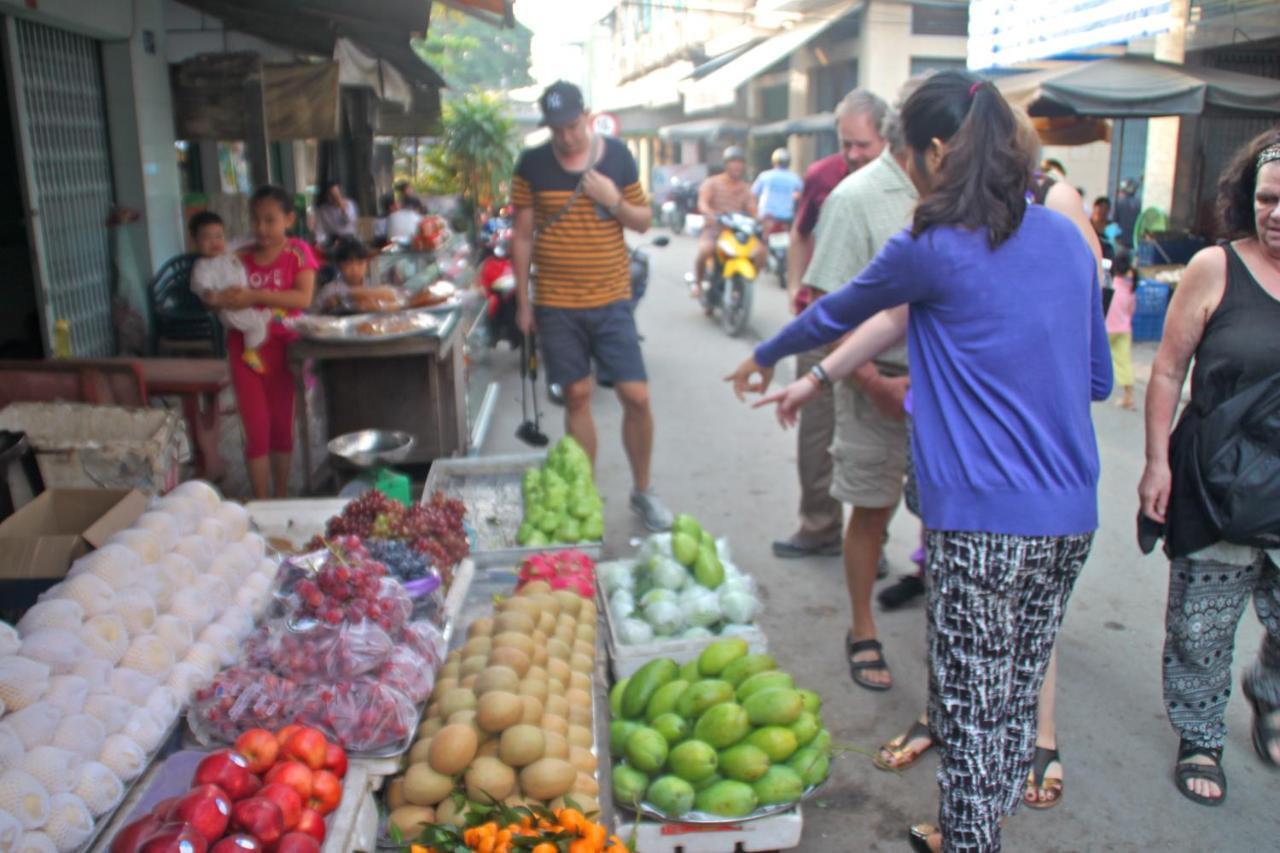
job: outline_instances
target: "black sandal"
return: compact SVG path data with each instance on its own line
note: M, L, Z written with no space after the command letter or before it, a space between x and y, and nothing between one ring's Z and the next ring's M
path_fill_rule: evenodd
M1037 746L1027 784L1028 791L1033 788L1038 792L1042 792L1050 796L1046 799L1029 800L1024 792L1024 803L1027 807L1040 810L1046 810L1055 806L1062 801L1064 791L1063 780L1054 778L1044 778L1049 765L1055 763L1062 764L1057 748L1049 749Z
M883 653L881 643L876 639L854 641L846 635L845 642L851 677L856 684L871 691L882 692L889 690L892 685L872 682L867 680L861 676L862 672L870 670L882 670L888 673L889 669ZM854 661L854 655L870 651L877 652L877 659L858 661Z
M1189 799L1202 805L1213 807L1219 806L1225 801L1227 793L1227 781L1221 765L1223 749L1213 749L1195 746L1184 740L1180 744L1174 775L1178 791ZM1222 793L1217 797L1203 796L1194 792L1188 787L1187 783L1197 779L1204 779L1217 785ZM1212 765L1192 763L1188 760L1199 756L1207 757L1215 761Z
M1254 716L1252 731L1252 740L1255 751L1264 764L1271 767L1280 767L1271 752L1271 748L1280 738L1280 728L1273 724L1269 718L1274 711L1266 710L1256 696L1247 679L1242 681L1243 692L1253 708Z
M929 839L938 833L937 828L929 824L917 824L909 828L908 838L913 851L917 853L933 853L933 849L929 843Z

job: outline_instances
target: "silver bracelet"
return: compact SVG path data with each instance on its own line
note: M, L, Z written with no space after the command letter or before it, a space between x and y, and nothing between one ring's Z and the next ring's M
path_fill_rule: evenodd
M813 365L809 373L815 377L822 386L826 388L831 388L833 383L829 375L820 362Z

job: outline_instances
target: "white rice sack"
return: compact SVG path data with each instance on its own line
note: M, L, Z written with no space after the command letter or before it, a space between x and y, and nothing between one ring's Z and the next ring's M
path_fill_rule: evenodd
M112 662L94 657L90 657L78 663L71 674L84 678L88 684L90 694L108 689L114 666Z
M159 747L164 738L165 729L145 707L139 707L134 713L121 733L139 745L144 751L149 753Z
M4 622L0 622L0 658L6 657L12 655L16 655L21 645L21 639L15 627Z
M107 692L91 694L86 701L85 713L97 719L103 726L108 736L117 733L123 729L129 720L135 707L132 703L123 697Z
M89 651L79 637L78 632L59 628L44 628L25 635L21 651L23 657L46 664L54 674L69 673L80 659L88 655Z
M90 690L88 679L75 675L60 675L52 677L49 687L41 701L54 706L65 716L81 713Z
M144 705L151 693L159 683L158 679L146 673L127 667L117 667L111 677L111 692L135 705Z
M72 751L49 745L42 745L28 750L22 760L18 762L17 768L31 775L51 794L68 792L74 784L77 770L82 761L80 757Z
M124 787L119 777L109 768L97 761L90 761L81 765L73 791L85 804L95 817L102 816L113 808L124 798Z
M153 629L153 634L169 649L176 659L182 659L193 642L193 632L190 625L177 616L170 614L158 616Z
M0 658L0 699L4 702L9 714L23 709L35 702L47 689L51 672L47 664L24 657L14 655Z
M50 796L50 814L47 822L41 831L51 839L59 853L72 853L82 846L92 835L94 824L93 816L84 802L72 793L62 793Z
M147 758L141 747L125 735L117 733L108 736L98 760L125 782L131 781L145 769Z
M179 590L193 585L198 576L198 569L191 559L177 552L173 552L165 555L162 559L155 564L167 577L175 594Z
M122 545L136 554L143 564L153 563L161 558L166 550L160 538L153 532L149 530L130 528L117 533L108 539L107 544L117 544Z
M22 741L6 721L0 721L0 771L11 768L16 761L20 759L25 752L26 748Z
M17 628L24 636L39 630L48 628L70 630L78 630L85 617L84 609L75 601L68 599L53 599L45 601L39 601L30 608L17 623Z
M145 634L133 638L128 649L120 662L121 667L138 671L158 681L167 678L175 661L172 651L154 634Z
M35 831L24 834L13 853L58 853L58 849L50 837L42 831Z
M128 648L130 640L129 633L121 616L115 613L105 613L92 617L86 621L80 630L79 635L91 655L112 665L118 663Z
M52 587L41 596L41 600L64 598L78 602L88 617L108 611L114 599L115 588L98 576L85 572L69 578Z
M0 809L17 819L24 829L31 830L38 828L46 822L49 812L49 794L36 779L24 771L12 769L0 774Z
M235 541L244 537L249 531L251 519L248 512L240 504L225 502L215 512L214 517L223 524L227 532L227 541Z
M0 850L7 851L15 849L23 834L23 828L18 819L6 811L0 811Z
M230 666L239 659L240 643L234 632L229 627L215 623L206 628L199 637L199 642L207 644L213 648L218 654L220 667L224 668Z
M75 714L64 717L59 724L52 740L53 746L76 753L83 761L92 761L99 755L107 735L106 728L100 720L88 714Z
M174 545L183 533L182 524L172 513L162 510L152 510L141 515L133 524L133 528L149 532L155 536L161 547L162 551L166 551Z
M27 750L50 742L63 713L56 707L40 700L21 710L7 714L3 721L21 740Z

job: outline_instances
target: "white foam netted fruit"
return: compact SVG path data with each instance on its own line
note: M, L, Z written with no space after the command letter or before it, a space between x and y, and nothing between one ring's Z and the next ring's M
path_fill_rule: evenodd
M128 584L141 561L139 555L121 543L109 542L101 547L76 561L68 575L74 578L86 572L102 580L114 589L122 588Z
M162 550L169 550L182 534L182 525L172 513L164 510L153 510L144 513L133 523L132 528L140 530L145 530L155 535L160 544Z
M254 619L251 611L237 603L229 606L223 613L215 624L227 627L238 640L242 641L252 633L254 626Z
M33 831L23 835L13 853L58 853L58 849L50 837L44 831Z
M47 819L49 811L49 795L42 785L30 774L15 768L0 774L0 810L6 811L20 822L24 829L31 830L42 826Z
M197 523L196 534L202 538L213 548L219 548L233 538L240 538L231 536L229 531L224 523L216 518L204 518Z
M121 617L114 613L105 613L92 617L86 621L79 632L80 638L92 656L114 665L122 658L129 645L130 640L129 633Z
M185 532L189 532L189 528L194 527L195 520L203 514L204 508L197 501L170 493L152 503L151 510L170 514Z
M207 627L200 635L199 641L209 645L217 652L220 666L225 667L229 666L237 661L239 657L239 641L234 632L227 626L215 623Z
M214 517L226 527L228 541L235 541L241 539L249 532L250 522L250 517L247 511L239 504L227 502L222 504L216 511Z
M150 632L157 614L154 599L145 589L135 585L117 592L111 611L120 616L132 638Z
M61 720L63 714L57 707L38 700L22 710L7 714L4 721L22 741L27 750L50 742L58 724Z
M77 630L86 617L83 608L75 601L68 599L52 599L43 601L39 601L30 608L17 623L18 630L25 635L41 629L52 628L71 630Z
M140 567L137 574L135 586L148 594L154 603L155 614L165 613L170 605L174 591L174 585L167 572L158 564L154 564Z
M227 547L210 564L208 570L209 575L220 579L227 584L230 589L237 587L245 574L245 554L241 551L237 552L229 550L232 546Z
M278 561L268 556L264 556L258 562L255 574L264 578L268 585L274 582L279 571L280 565Z
M122 666L115 669L112 674L110 688L112 693L125 699L135 705L143 705L151 692L159 683L155 677L132 668Z
M49 745L42 745L28 750L16 766L33 777L51 794L68 792L74 784L75 774L82 760L77 754L69 750Z
M107 735L115 734L122 730L127 723L133 711L135 706L125 698L108 692L92 693L86 701L85 713L95 718L102 724Z
M175 593L182 588L193 585L198 576L198 568L188 557L176 552L165 555L156 565L160 568L170 582Z
M80 639L78 629L74 631L58 628L43 628L24 635L21 656L46 664L54 674L69 673L78 661L89 654L87 647Z
M190 499L200 504L208 510L216 509L222 501L222 497L218 490L205 481L199 480L190 480L180 484L169 493L172 497Z
M23 834L23 827L17 818L5 811L0 811L0 850L7 851L15 849Z
M262 595L257 591L247 585L243 585L235 591L234 606L239 607L248 611L256 617L260 614L262 608Z
M26 748L19 737L5 721L0 721L0 771L8 769L24 754Z
M194 588L206 602L210 603L212 610L210 617L210 621L222 612L233 599L232 586L225 580L212 574L208 574L198 579Z
M3 700L9 713L19 711L33 703L47 690L51 670L47 664L24 657L14 655L0 658L0 700Z
M77 602L88 616L96 615L108 610L114 598L114 588L100 577L86 572L70 578L56 585L43 595L42 600L57 598L66 598Z
M143 563L152 563L160 559L165 550L159 537L153 531L131 528L116 533L109 539L107 544L117 544L122 545L137 555Z
M186 704L197 690L209 683L211 677L204 674L202 670L194 664L184 661L179 661L174 667L168 679L167 683L182 703Z
M193 633L190 625L177 616L170 614L166 614L158 617L153 628L153 634L168 647L176 659L181 659L193 642Z
M153 634L144 634L133 638L128 649L119 664L123 667L136 670L158 680L166 678L174 663L173 654L163 642Z
M78 714L82 711L89 693L89 682L84 678L73 674L54 676L50 681L49 687L41 701L57 707L64 716Z
M72 853L85 843L93 833L93 816L82 799L70 792L53 795L50 799L50 815L42 830L53 842L60 853Z
M264 537L256 532L250 531L241 539L239 544L246 548L247 552L255 561L263 559L266 553L267 543Z
M73 714L63 718L55 731L51 744L56 747L76 753L84 761L94 760L99 755L107 735L106 728L100 720L88 714Z
M198 572L203 571L209 564L216 553L215 546L208 542L197 533L192 533L181 538L175 545L172 553L185 558L190 561Z
M184 660L193 665L207 678L210 679L221 669L220 656L217 650L207 643L197 642L189 650Z
M216 614L214 607L209 601L205 600L200 591L193 587L178 590L174 595L170 610L171 614L178 617L191 625L193 632L198 632L211 622Z
M21 645L21 639L15 627L8 623L0 622L0 657L6 657L12 655L16 655Z
M123 798L124 788L120 778L109 768L97 761L91 761L81 764L73 790L74 794L80 798L95 817L100 816L114 808Z
M71 674L84 678L89 686L90 693L106 690L109 686L111 674L114 668L114 664L107 660L95 657L89 657L77 663Z
M157 721L163 724L167 724L177 718L181 710L182 704L173 689L166 684L160 684L149 696L145 707Z
M145 707L138 707L121 733L135 742L146 752L151 752L159 746L164 737L165 729Z
M124 781L130 781L138 776L146 766L146 755L140 746L125 735L119 733L108 736L98 760Z

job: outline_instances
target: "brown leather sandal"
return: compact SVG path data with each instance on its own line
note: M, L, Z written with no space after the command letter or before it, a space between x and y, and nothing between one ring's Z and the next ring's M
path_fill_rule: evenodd
M873 760L873 764L879 769L887 771L903 771L914 765L921 757L934 746L928 725L916 720L906 732L883 744ZM910 746L914 741L928 739L926 746L914 748ZM892 757L885 761L885 753Z
M1027 807L1039 810L1047 810L1059 804L1063 798L1064 787L1062 779L1045 778L1045 774L1050 764L1057 763L1061 766L1061 760L1057 749L1048 749L1041 747L1036 747L1032 768L1027 781L1027 790L1022 801ZM1034 800L1028 797L1034 790L1039 796Z

